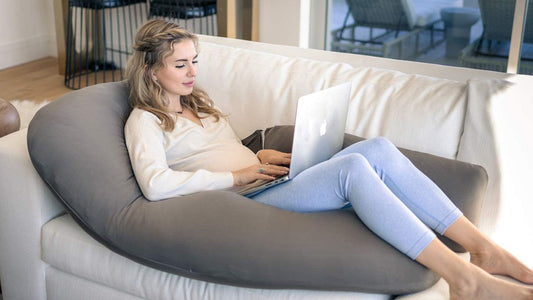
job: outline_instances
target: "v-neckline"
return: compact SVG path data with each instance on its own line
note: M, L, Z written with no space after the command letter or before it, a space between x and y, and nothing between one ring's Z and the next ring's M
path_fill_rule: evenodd
M199 118L200 124L199 124L192 120L181 115L176 115L176 119L181 118L187 121L200 128L204 129L206 128L204 123L201 118Z

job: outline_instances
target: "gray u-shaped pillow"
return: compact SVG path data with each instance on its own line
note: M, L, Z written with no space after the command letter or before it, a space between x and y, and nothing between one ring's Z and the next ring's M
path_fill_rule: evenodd
M400 253L372 233L363 225L352 211L335 211L316 213L294 213L261 204L229 192L218 191L204 192L156 202L146 201L137 184L130 163L122 129L129 114L127 83L120 82L96 85L70 93L54 101L39 111L29 125L28 142L31 159L38 172L83 229L111 250L151 267L191 278L231 285L260 288L336 290L398 294L423 290L435 283L439 276ZM487 182L487 175L481 167L417 152L405 151L407 155L442 188L470 219L476 223ZM264 144L289 152L292 138L292 126L282 126L268 129ZM257 133L245 141L259 146ZM347 134L346 143L351 143L361 139Z

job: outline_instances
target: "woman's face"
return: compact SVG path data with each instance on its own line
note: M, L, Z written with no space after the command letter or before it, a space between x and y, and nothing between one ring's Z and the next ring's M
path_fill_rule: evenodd
M169 101L179 100L180 96L188 95L192 93L196 75L198 70L197 63L197 57L198 55L194 44L192 40L185 40L178 43L174 43L173 48L174 50L172 54L165 59L164 66L153 73L154 80L157 80L165 92L165 94Z

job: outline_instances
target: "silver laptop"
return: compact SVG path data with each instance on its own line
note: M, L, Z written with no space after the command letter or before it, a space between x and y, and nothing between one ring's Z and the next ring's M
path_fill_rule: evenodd
M298 100L291 158L290 168L289 174L271 181L260 180L238 188L234 191L245 196L252 196L266 189L285 182L291 179L304 170L319 163L329 159L342 148L351 89L351 82L343 84L300 97Z

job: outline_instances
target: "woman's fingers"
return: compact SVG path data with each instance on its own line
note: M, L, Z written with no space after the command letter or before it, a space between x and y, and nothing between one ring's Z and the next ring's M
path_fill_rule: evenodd
M260 162L267 163L277 165L289 165L290 163L291 155L290 153L286 153L271 149L263 149L258 152L258 158L262 161Z
M258 166L258 171L260 174L273 175L284 175L288 173L289 172L289 168L282 166L280 166L273 164L266 163Z
M291 160L291 153L285 153L279 152L279 156L277 156L277 163L275 164L282 165L289 165Z
M289 171L288 167L279 166L271 164L259 164L261 165L256 165L243 169L232 172L234 177L234 185L242 185L250 183L259 179L268 180L274 180L276 176L286 175Z

